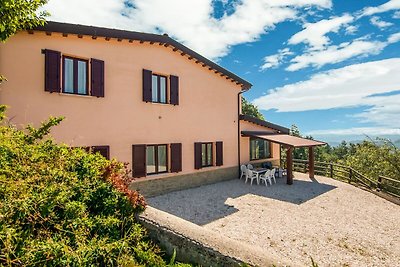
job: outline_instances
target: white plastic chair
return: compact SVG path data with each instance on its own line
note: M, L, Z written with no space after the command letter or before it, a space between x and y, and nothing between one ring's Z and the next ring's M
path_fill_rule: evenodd
M250 184L251 182L251 186L255 178L258 183L257 178L258 177L257 173L256 173L251 170L247 169L246 172L247 174L245 183L247 183L248 178L249 179L251 180Z
M241 172L240 179L242 179L243 175L246 179L247 175L246 171L247 171L246 165L241 165L240 170L241 168Z
M252 170L254 169L252 164L247 164L247 169Z
M267 170L265 174L262 174L259 176L260 182L263 181L264 181L264 182L266 186L268 185L267 181L268 182L272 185L271 176L271 170Z
M275 174L276 170L274 167L270 172L270 177L274 182L276 184Z

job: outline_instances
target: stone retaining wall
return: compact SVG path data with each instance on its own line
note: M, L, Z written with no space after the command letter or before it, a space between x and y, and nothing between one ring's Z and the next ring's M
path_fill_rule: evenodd
M146 197L151 197L167 193L174 191L186 189L214 183L227 180L234 179L239 177L238 167L230 167L226 168L221 168L208 171L201 171L189 174L172 176L162 178L152 179L144 178L140 178L131 183L132 184L128 187L132 190L136 190Z

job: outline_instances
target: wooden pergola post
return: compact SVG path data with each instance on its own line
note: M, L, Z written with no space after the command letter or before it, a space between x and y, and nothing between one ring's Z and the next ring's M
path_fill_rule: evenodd
M287 175L287 183L288 185L292 185L293 183L293 174L292 170L293 162L293 148L292 146L288 146L286 153L287 153L286 157Z
M310 146L309 149L308 158L309 156L309 178L314 178L314 151L313 146Z

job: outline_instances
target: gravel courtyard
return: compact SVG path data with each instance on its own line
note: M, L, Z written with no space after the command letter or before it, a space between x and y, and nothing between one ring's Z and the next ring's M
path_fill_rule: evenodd
M244 184L243 180L234 180L171 193L148 199L149 206L169 213L235 240L263 249L266 254L270 253L293 262L311 266L310 256L321 266L400 266L400 206L351 185L328 178L318 176L312 180L303 174L296 173L293 186L286 185L284 179L277 179L277 183L270 186Z

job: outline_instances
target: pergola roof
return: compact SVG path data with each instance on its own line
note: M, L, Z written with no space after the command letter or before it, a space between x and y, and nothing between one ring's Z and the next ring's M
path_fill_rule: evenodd
M319 141L288 135L286 134L258 134L256 133L252 134L246 131L246 135L248 135L259 138L263 139L276 143L293 147L310 147L324 145L327 143Z

